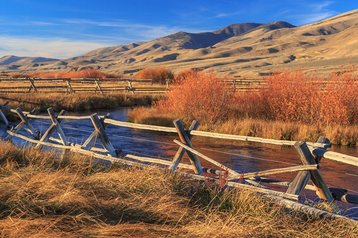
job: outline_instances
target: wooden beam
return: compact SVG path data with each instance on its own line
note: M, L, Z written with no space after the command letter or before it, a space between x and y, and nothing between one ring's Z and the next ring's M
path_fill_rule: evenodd
M67 145L67 140L60 126L61 119L57 119L60 115L64 115L66 112L67 111L63 110L56 116L55 117L53 111L50 107L48 110L48 112L52 120L52 124L50 126L42 136L39 141L44 142L50 139L50 136L56 129L59 135L60 139L60 140L63 145ZM34 147L39 148L43 147L40 145L42 144L38 144Z
M117 151L115 150L106 133L105 130L104 126L101 121L97 114L92 114L91 116L91 120L96 132L97 136L101 141L104 148L108 151L110 155L115 156L117 155Z
M10 101L6 101L2 104L0 104L0 118L6 126L7 127L9 126L9 122L5 114L5 111L8 111L8 107L7 106L9 102Z
M34 129L34 128L29 121L27 117L22 111L20 108L18 108L14 110L16 114L17 114L21 121L14 129L15 134L16 133L21 130L23 129L27 131L34 136L35 139L39 139L40 135L40 132Z
M193 146L188 134L185 129L184 124L180 119L178 119L173 122L175 127L178 133L180 139L183 144L190 148L194 147ZM196 155L191 152L190 151L186 150L194 169L194 172L197 174L202 175L203 173L202 167Z
M241 173L241 177L245 178L252 178L256 176L264 176L278 174L295 172L300 171L304 171L317 170L318 166L319 165L301 165L297 166L293 166L284 168L273 169L262 171L253 172L245 173Z
M304 190L310 179L310 173L307 171L300 171L296 176L294 180L290 183L286 192L287 193L299 195Z
M74 93L75 92L72 87L71 83L71 79L65 79L66 84L68 92L70 93Z
M333 197L322 177L320 174L319 170L312 170L309 172L310 176L313 183L316 187L317 191L317 194L320 198L325 200L329 202L333 202ZM297 141L294 146L300 156L300 158L303 164L309 165L316 164L315 158L314 157L308 147L306 143L307 142Z
M174 171L176 170L178 166L181 161L182 157L185 153L185 149L183 147L179 147L179 148L176 153L172 161L172 163L169 168L169 169ZM189 128L189 132L192 130L196 130L199 126L199 122L195 120L194 120ZM190 141L192 139L192 135L190 135L191 134L186 131L187 135Z
M34 80L35 79L29 78L28 79L30 83L30 87L28 92L32 92L31 91L33 88L34 92L37 92L38 91L35 85Z
M104 94L100 85L99 80L100 79L95 78L94 81L95 79L96 88L96 92L98 89L101 94L101 95L105 95Z

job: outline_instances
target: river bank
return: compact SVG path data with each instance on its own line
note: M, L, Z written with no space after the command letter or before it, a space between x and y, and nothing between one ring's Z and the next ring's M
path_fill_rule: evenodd
M0 199L1 203L0 232L1 236L12 237L26 236L63 237L111 236L182 237L265 237L269 236L280 237L323 237L353 237L358 235L357 223L339 219L317 219L308 215L285 210L261 196L237 190L233 190L224 192L213 186L164 172L155 168L151 168L139 170L117 166L106 168L86 157L70 154L61 160L51 153L33 149L20 149L9 143L0 142L0 168L1 172L0 183Z
M28 111L36 109L40 112L45 112L51 106L56 112L63 109L70 112L76 112L91 111L107 109L113 109L121 107L149 106L162 97L161 95L134 95L122 93L102 95L90 93L72 94L62 93L64 94L54 93L42 93L26 94L20 93L22 94L8 94L0 95L0 104L10 100L10 107L19 107Z
M200 130L204 130L222 133L265 138L283 140L291 140L295 141L300 140L304 140L314 142L322 135L326 136L330 140L333 145L357 146L358 140L358 125L330 125L308 124L293 122L276 121L245 118L230 118L230 119L217 122L218 123L209 123L201 122ZM154 108L143 107L139 107L132 110L128 113L129 121L137 123L149 124L163 126L173 126L172 121L177 118L185 118L180 115L173 115ZM190 124L190 119L185 121Z

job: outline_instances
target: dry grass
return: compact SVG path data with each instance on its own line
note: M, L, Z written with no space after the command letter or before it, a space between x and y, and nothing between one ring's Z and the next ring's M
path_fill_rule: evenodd
M155 101L159 99L161 95L139 95L117 94L102 95L90 93L72 94L47 93L25 94L22 93L18 94L7 94L0 96L0 104L8 99L11 103L10 106L15 107L20 107L25 110L30 110L37 108L41 111L45 111L48 107L52 107L56 110L64 109L68 111L84 111L104 109L112 109L120 107L133 106L146 106L150 105Z
M356 237L358 233L358 223L341 220L316 219L305 214L289 213L263 197L238 190L222 191L211 185L170 174L156 168L136 169L119 166L104 166L85 157L70 154L61 160L51 153L47 153L34 149L19 149L11 144L1 142L0 147L0 237L110 237L114 236L125 237Z

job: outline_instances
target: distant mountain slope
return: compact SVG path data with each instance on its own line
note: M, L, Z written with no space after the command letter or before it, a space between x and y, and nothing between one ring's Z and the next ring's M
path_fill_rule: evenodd
M66 70L86 68L94 68L108 72L130 74L143 68L160 66L167 67L175 71L190 68L211 70L230 75L246 77L256 77L276 71L290 69L298 69L309 71L329 72L342 70L343 65L354 65L353 67L358 68L358 9L311 24L296 27L287 22L279 21L266 24L252 23L233 24L212 32L194 33L180 32L146 42L123 45L98 49L84 55L65 60L46 63L41 66L32 67L32 70L46 70L61 69ZM0 69L21 62L11 59L6 59L3 64L0 58ZM29 63L21 65L18 69L28 67Z
M40 57L20 57L11 55L9 56L5 56L0 58L0 67L3 66L7 67L7 68L15 70L19 68L23 68L26 67L31 68L38 67L51 63L59 61L56 59Z

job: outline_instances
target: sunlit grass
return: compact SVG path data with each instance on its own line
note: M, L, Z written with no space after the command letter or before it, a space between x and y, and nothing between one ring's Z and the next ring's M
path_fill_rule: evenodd
M87 157L69 154L63 160L51 153L33 149L20 149L9 143L0 142L0 237L7 237L96 237L100 236L169 237L309 237L354 237L358 235L358 224L340 219L331 220L314 218L308 215L289 212L263 197L250 193L237 190L223 191L212 185L168 173L157 168L136 169L120 166L104 166Z

